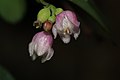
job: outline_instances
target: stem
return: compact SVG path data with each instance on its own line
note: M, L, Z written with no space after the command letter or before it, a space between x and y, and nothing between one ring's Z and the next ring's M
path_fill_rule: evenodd
M40 0L41 3L46 6L50 4L44 1L45 0Z

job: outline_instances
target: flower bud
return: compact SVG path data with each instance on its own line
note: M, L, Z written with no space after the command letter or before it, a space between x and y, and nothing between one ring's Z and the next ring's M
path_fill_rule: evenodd
M52 27L52 22L50 21L46 21L43 26L44 30L46 31L50 31Z

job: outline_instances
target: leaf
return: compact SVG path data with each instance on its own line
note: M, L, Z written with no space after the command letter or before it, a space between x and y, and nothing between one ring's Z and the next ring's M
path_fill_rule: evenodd
M13 80L15 79L11 76L13 75L10 75L10 73L2 67L0 65L0 80Z
M25 0L0 0L0 16L5 20L8 22L12 23L16 23L22 19L24 15L26 8L26 4Z
M50 9L45 7L46 8L41 9L38 13L37 16L37 20L38 20L43 23L50 17Z
M68 0L70 1L77 5L83 9L85 11L98 22L101 26L101 28L108 32L109 30L108 29L103 22L100 15L99 14L96 10L96 7L95 9L96 6L93 6L90 2L90 0Z
M56 15L57 15L63 11L63 9L61 8L57 8L55 14Z

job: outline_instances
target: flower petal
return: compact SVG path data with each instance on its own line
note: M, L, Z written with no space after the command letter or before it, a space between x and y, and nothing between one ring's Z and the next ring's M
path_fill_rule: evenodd
M29 51L30 55L32 58L32 60L35 60L37 56L36 52L35 54L36 47L36 43L35 45L32 41L29 45Z
M49 46L48 40L46 36L44 36L39 39L37 49L36 48L37 54L38 56L42 56L47 50L50 45Z
M61 38L64 43L66 43L66 44L70 42L70 35L64 35L66 36L62 36Z
M54 53L54 51L51 47L50 49L49 47L48 52L45 52L47 53L43 55L42 58L41 62L43 63L48 60L50 60Z
M54 40L57 36L57 31L55 27L55 24L52 29L52 32L54 36Z
M31 56L33 61L34 60L37 58L37 54L34 54Z
M80 33L80 28L77 33L74 33L74 35L75 41L77 39Z
M68 18L75 26L79 27L80 23L79 21L78 23L77 17L75 13L71 11L65 11L65 13Z
M70 28L68 29L72 29L73 28L73 24L68 20L67 16L65 16L62 23L63 29Z
M32 56L34 52L34 45L31 41L31 43L29 43L29 50L30 56Z

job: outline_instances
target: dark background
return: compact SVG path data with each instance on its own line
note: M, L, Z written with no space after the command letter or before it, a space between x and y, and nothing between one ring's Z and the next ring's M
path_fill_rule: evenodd
M76 13L80 16L85 19L81 19L81 24L80 29L81 27L81 33L79 37L76 41L72 38L71 42L67 45L62 42L58 36L56 40L54 40L54 42L53 47L55 52L53 58L52 56L51 60L46 62L47 63L41 64L41 63L39 58L34 61L32 61L30 55L29 57L28 49L28 45L32 38L35 33L39 31L40 30L37 30L32 26L34 21L36 20L36 16L37 12L41 9L41 5L36 2L33 0L28 0L27 3L27 12L22 21L14 25L10 24L6 22L0 18L0 64L4 67L14 76L16 80L120 80L120 28L120 7L119 5L120 1L118 0L94 0L97 6L104 15L105 17L105 21L107 21L108 25L108 26L111 30L112 36L112 38L116 44L113 44L109 38L102 37L101 35L97 35L92 27L91 23L92 24L95 25L92 23L83 22L88 18L84 17L86 15L79 15L79 13ZM63 7L62 3L63 4L66 4L61 1L51 0L51 4L52 3L59 7ZM85 12L81 12L82 14Z

